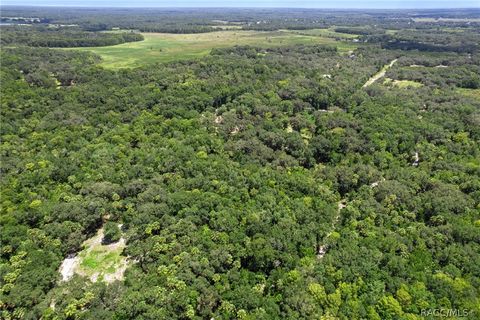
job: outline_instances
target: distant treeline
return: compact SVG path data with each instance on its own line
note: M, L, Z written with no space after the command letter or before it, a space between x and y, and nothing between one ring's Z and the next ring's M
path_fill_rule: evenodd
M351 34L360 35L364 35L383 34L385 33L385 30L367 27L336 27L338 28L334 28L335 32Z
M129 42L140 41L144 39L141 34L132 32L106 33L83 31L84 30L65 28L39 28L14 26L16 27L2 27L1 45L23 45L35 47L83 47L106 46L115 45Z
M475 52L478 48L478 35L479 29L453 33L446 33L441 30L404 30L394 33L393 35L379 34L362 37L369 42L376 42L381 43L382 47L388 49L413 50L435 52Z
M187 24L183 25L182 24L178 25L158 25L146 24L142 25L131 28L136 29L142 32L150 32L171 33L178 34L199 33L203 33L217 31L219 30L210 26L200 25L191 25Z
M215 8L202 9L198 8L172 9L159 8L155 9L129 8L62 8L61 12L57 9L42 7L29 8L23 7L8 7L2 9L2 16L5 22L9 22L20 17L35 17L35 24L48 23L69 25L74 24L87 31L103 31L115 28L137 30L144 32L186 33L198 33L215 31L217 25L234 25L246 30L270 31L282 29L302 30L335 26L340 26L348 28L344 32L365 35L376 33L377 29L399 30L404 29L417 29L449 27L460 27L465 28L478 27L480 23L474 19L479 16L479 9L429 10L408 11L402 10L354 10L350 11L340 10L292 9L257 9L239 8L235 9ZM412 16L432 19L423 21L415 21ZM446 18L454 18L458 21L446 21L438 20L439 17ZM29 23L32 18L27 18L24 22ZM363 26L376 26L368 28Z
M296 46L285 46L268 48L268 49L258 47L246 46L236 46L228 48L215 48L211 50L211 55L220 56L224 56L235 55L244 56L248 58L254 58L258 56L262 56L268 53L274 53L272 54L282 55L286 54L291 55L297 54L304 55L309 55L322 53L326 52L333 53L337 52L337 48L335 47L323 45L310 46L308 45L298 45Z
M198 33L203 33L217 31L217 29L208 25L208 22L191 23L177 22L151 22L153 21L146 22L141 20L139 21L135 21L125 20L120 18L119 21L107 21L107 23L99 23L87 21L85 22L80 22L79 26L84 30L94 32L111 30L117 28L128 30L137 30L141 32L148 32L171 33L177 34Z
M396 40L384 43L381 48L396 50L394 49L407 50L429 51L432 52L474 52L479 45L471 44L462 45L464 44L456 45L440 45L428 43L424 43L413 41L407 41Z

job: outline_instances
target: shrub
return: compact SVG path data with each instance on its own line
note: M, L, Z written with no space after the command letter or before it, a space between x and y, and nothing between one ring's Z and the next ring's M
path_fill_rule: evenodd
M111 222L107 222L104 227L104 237L102 241L103 244L109 244L115 242L119 240L121 236L121 232L119 228L117 223Z

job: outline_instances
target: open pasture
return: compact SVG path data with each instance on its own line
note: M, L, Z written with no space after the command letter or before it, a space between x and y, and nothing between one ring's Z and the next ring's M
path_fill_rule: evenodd
M143 33L145 40L138 42L131 42L113 46L99 47L75 48L75 50L91 51L101 56L103 60L101 64L107 68L117 68L134 67L157 62L166 62L198 58L209 54L213 48L230 47L236 45L247 45L265 47L301 44L323 44L335 46L341 51L354 50L355 44L346 42L339 42L334 39L317 35L300 34L292 31L273 31L275 32L226 30L208 33L190 34L148 33Z
M292 32L298 34L310 36L325 37L331 38L348 39L354 39L359 38L359 35L355 34L343 33L334 31L335 27L330 27L332 28L324 29L318 29L296 30L291 30L290 32ZM282 30L288 32L290 30Z

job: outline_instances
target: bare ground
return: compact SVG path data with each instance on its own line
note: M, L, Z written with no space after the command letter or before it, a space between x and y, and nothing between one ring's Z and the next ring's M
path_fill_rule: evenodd
M62 281L67 281L71 279L75 273L84 276L88 276L92 282L95 282L102 278L105 282L110 283L116 280L123 280L123 276L128 264L127 258L123 257L115 268L114 272L107 272L107 270L101 270L92 274L88 274L81 266L82 258L81 256L85 257L92 253L93 250L99 248L105 252L112 252L123 249L126 245L125 239L122 237L119 241L103 246L102 241L104 234L103 228L100 228L95 236L86 240L83 244L84 250L79 254L75 256L69 256L61 264L59 271L62 277Z
M374 75L362 86L363 88L367 87L371 85L381 78L385 75L387 70L393 66L397 61L399 59L393 59L389 64L384 66L381 70Z

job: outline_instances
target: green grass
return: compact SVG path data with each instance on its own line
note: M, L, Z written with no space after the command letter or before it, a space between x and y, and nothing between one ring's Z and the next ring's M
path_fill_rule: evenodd
M423 84L419 82L408 80L398 80L393 82L394 85L400 88L418 88L423 86Z
M391 87L395 87L403 89L404 88L418 88L423 86L423 84L419 82L410 80L394 80L390 78L385 78L384 82L383 80L383 85L389 86Z
M84 257L81 263L81 265L84 269L88 269L97 270L100 263L100 262L97 256L87 256L89 257Z
M395 80L391 81L391 79L389 79L390 81L389 83L394 86L400 88L418 88L423 86L423 84L419 82L410 80ZM387 78L386 81L384 81L388 83Z
M242 26L234 25L213 25L215 26L210 26L216 29L227 30L241 30L242 28Z
M480 89L473 89L461 88L457 88L456 91L461 94L475 99L480 101Z
M303 35L315 36L332 38L349 39L355 39L359 37L359 35L336 32L333 28L328 28L330 29L320 29L298 30L293 30L289 32L291 32ZM282 31L287 31L288 33L287 29Z
M124 258L121 254L124 247L115 248L115 250L109 250L107 246L96 245L89 251L83 252L83 254L80 254L81 259L80 268L80 272L85 275L91 277L94 273L98 273L102 274L107 273L111 273L115 271L117 266L121 264Z
M224 30L216 32L193 34L143 33L145 41L127 43L114 46L81 48L74 48L75 50L90 51L102 56L101 65L107 68L117 68L134 67L157 62L167 62L198 58L209 54L213 48L230 47L236 45L247 45L265 47L301 44L323 44L336 46L340 52L345 52L357 48L353 43L338 42L331 38L314 35L306 35L291 31L277 31L273 32Z
M396 35L394 34L398 33L399 30L389 29L388 29L384 32L388 35Z
M95 236L87 240L83 243L84 249L79 254L79 264L75 272L83 276L90 278L94 277L100 279L104 279L105 276L112 275L126 265L126 257L121 255L125 247L125 241L121 240L118 242L107 245L103 245L101 241L103 237L103 229L100 229Z

